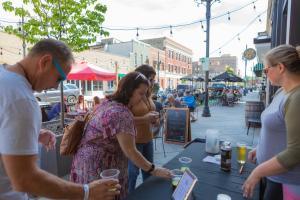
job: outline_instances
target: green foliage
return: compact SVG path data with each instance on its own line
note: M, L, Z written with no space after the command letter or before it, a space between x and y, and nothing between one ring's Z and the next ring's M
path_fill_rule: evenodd
M227 65L226 67L225 65L225 71L231 74L235 74L234 71L234 70L231 66Z
M26 34L25 40L30 43L35 43L43 38L53 38L64 41L66 43L75 51L81 51L87 49L90 44L96 41L96 36L103 35L110 35L100 27L104 20L104 13L108 10L106 6L99 3L95 0L23 0L24 7L17 7L13 5L12 0L7 0L2 3L2 6L5 11L13 13L15 16L24 17L25 21L23 28ZM22 36L20 26L13 26L6 26L4 30L21 38Z

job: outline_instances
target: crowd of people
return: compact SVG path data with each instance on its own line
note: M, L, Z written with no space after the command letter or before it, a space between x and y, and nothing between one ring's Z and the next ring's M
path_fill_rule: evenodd
M80 95L74 109L78 112L91 112L91 117L86 126L81 140L73 157L69 181L54 176L39 168L37 164L39 143L50 149L54 148L56 141L54 133L48 130L41 129L41 110L32 92L57 87L60 82L66 79L74 59L70 49L62 42L52 39L44 39L35 44L25 58L13 65L0 69L0 113L4 113L0 117L0 199L24 200L28 198L26 193L57 199L91 199L110 200L116 197L123 199L131 192L135 190L137 177L141 171L144 182L149 176L159 176L167 179L171 177L169 169L153 165L153 127L159 126L161 121L161 110L165 107L185 107L190 110L192 122L196 120L194 113L197 103L197 96L188 91L183 94L168 94L166 99L160 99L152 93L156 73L154 68L148 65L141 65L121 79L115 92L102 100L95 96L92 110L88 109L84 96ZM257 158L258 165L252 172L243 185L243 195L248 198L252 196L255 186L262 178L266 178L265 200L300 200L300 136L299 132L300 94L300 50L290 45L282 45L270 51L265 57L265 72L272 84L283 87L276 94L271 104L262 114L262 126L260 140L257 148L249 153L249 159L255 163ZM119 169L120 174L118 179L101 179L100 174L104 169ZM59 115L61 107L59 102L48 114L49 121ZM239 91L225 90L221 93L227 96L234 95L241 95Z

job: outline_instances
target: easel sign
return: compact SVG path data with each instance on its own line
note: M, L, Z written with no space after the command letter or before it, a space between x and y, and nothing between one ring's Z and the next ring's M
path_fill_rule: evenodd
M164 129L165 141L166 143L185 144L191 140L191 133L190 116L189 109L187 108L166 108L165 111L165 131Z
M180 181L172 195L172 200L188 200L191 193L198 179L197 178L188 168L183 175Z

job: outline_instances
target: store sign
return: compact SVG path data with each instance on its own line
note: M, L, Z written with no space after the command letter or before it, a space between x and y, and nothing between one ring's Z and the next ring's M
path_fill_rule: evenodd
M210 62L208 57L204 57L206 58L200 58L200 60L202 67L203 71L209 71L209 66Z
M249 48L245 50L243 54L243 58L247 60L251 60L255 58L256 56L256 52L253 48Z

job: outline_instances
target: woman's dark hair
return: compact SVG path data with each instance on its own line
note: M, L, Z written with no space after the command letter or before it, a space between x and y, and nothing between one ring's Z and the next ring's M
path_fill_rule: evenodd
M79 104L81 99L84 99L84 96L83 95L79 95L77 99L77 103Z
M151 66L144 64L140 66L135 69L136 72L139 72L146 76L147 79L149 79L151 75L156 75L156 73L155 69Z
M125 105L128 105L129 101L133 94L136 89L142 84L144 84L148 86L148 88L150 84L148 79L141 73L137 72L131 72L121 79L118 85L117 91L114 94L106 96L107 99L116 101Z
M141 65L135 69L136 72L140 72L141 73L149 80L150 76L153 75L154 75L155 77L156 73L155 69L151 66L144 64L142 65ZM152 88L148 88L150 89L148 90L146 96L149 97L151 96L152 92Z

